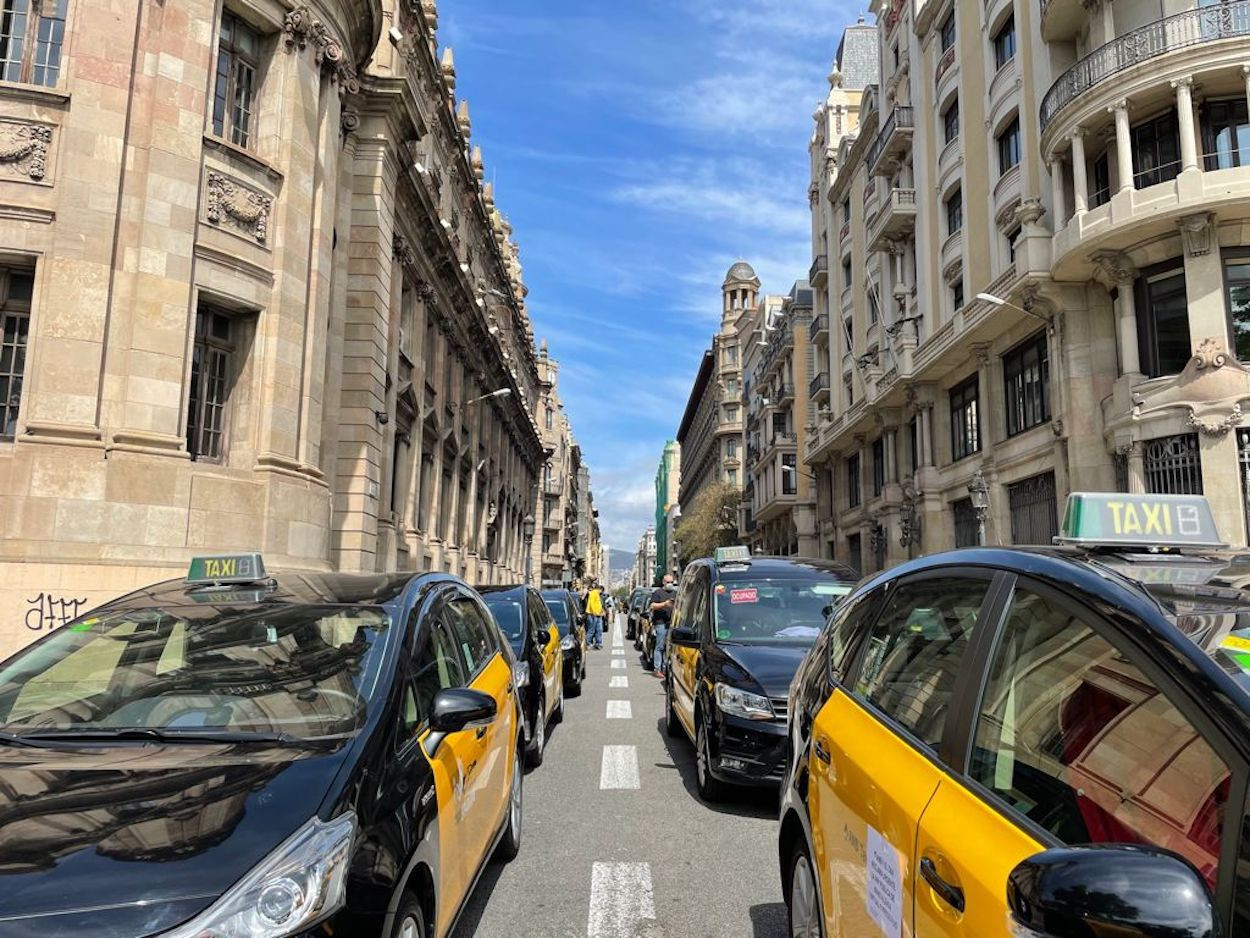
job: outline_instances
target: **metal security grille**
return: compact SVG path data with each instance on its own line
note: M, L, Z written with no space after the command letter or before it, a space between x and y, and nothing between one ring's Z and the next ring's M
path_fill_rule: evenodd
M1238 456L1244 512L1246 517L1247 531L1250 531L1250 428L1238 428L1237 432Z
M15 435L21 396L28 336L30 303L33 289L33 275L25 272L0 273L0 439L12 439Z
M1056 486L1054 472L1047 472L1007 486L1011 525L1012 540L1014 544L1049 545L1058 533Z
M979 542L976 513L970 497L953 502L951 505L954 521L955 547L966 547L977 546Z
M1198 436L1194 433L1154 439L1146 442L1144 464L1146 492L1157 494L1203 494L1201 463Z
M1114 464L1116 492L1127 493L1129 490L1129 473L1128 458L1127 454L1115 453L1113 457Z

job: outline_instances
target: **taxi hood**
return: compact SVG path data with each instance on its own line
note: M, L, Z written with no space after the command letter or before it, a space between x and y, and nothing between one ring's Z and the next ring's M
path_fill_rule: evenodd
M344 760L344 748L329 752L233 745L188 744L163 746L127 745L68 750L0 748L0 829L6 833L0 846L0 934L8 938L56 938L89 934L95 938L141 938L162 933L204 909L317 812Z
M718 648L731 660L760 684L768 697L787 697L790 683L811 646L803 645L717 645Z

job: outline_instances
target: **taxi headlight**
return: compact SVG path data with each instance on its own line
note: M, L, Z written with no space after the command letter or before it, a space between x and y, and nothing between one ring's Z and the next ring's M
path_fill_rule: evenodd
M715 688L716 702L724 713L755 720L769 720L775 717L769 698L722 683L716 683Z
M567 651L572 650L575 646L574 636L570 634L564 637L561 642L561 648Z
M179 928L164 934L161 938L283 938L307 928L341 908L345 901L347 869L357 826L355 813L349 812L329 822L314 818L301 828L204 912Z
M519 688L523 688L529 685L529 666L528 662L516 662L513 669L514 681L515 685Z

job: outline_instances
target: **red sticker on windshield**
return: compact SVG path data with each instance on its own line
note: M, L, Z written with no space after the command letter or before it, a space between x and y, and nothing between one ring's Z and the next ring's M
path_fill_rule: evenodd
M748 603L758 603L758 590L755 588L745 588L743 589L734 589L730 591L731 603L735 604Z

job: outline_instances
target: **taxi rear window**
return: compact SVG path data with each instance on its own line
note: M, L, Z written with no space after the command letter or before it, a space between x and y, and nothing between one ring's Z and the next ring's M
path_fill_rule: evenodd
M567 635L570 628L570 621L568 613L568 606L563 600L557 599L545 599L544 602L556 623L559 632L561 636Z
M827 578L790 577L782 578L744 577L724 578L713 587L716 637L718 641L748 644L793 644L810 645L818 636L834 606L851 590L852 586Z

